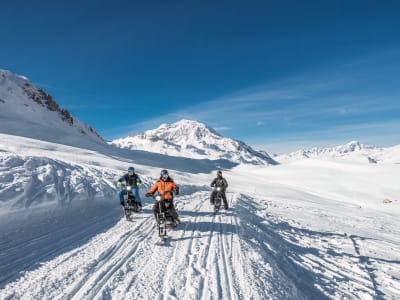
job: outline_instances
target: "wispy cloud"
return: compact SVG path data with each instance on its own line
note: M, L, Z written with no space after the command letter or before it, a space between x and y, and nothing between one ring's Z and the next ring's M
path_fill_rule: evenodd
M232 130L232 128L228 127L215 127L214 129L217 131L227 131Z

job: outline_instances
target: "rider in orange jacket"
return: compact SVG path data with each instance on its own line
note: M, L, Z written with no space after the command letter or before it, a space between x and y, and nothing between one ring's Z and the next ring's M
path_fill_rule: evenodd
M156 191L162 198L162 204L164 209L168 210L171 215L177 224L181 223L181 222L175 209L173 202L173 194L179 194L179 188L173 180L169 175L167 170L162 170L160 175L160 179L152 186L146 194L147 197L152 196ZM153 207L153 212L155 217L157 221L157 216L159 208L158 203L155 203Z

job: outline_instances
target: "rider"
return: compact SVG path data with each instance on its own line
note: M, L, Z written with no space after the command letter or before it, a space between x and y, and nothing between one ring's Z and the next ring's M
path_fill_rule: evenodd
M169 175L167 170L163 169L160 174L160 178L149 190L146 194L147 198L151 196L157 191L162 198L161 203L164 209L168 210L168 211L177 224L180 224L181 222L175 209L173 202L173 192L177 195L179 194L179 188L173 180ZM156 202L153 207L153 212L157 222L157 215L159 212L159 206Z
M217 172L217 176L211 183L211 187L221 187L221 191L225 209L228 209L228 205L226 197L226 189L228 186L228 184L225 178L223 177L222 176L222 171L218 170ZM211 195L211 197L210 201L213 206L214 204L214 199L216 195L217 191L214 190Z
M127 173L120 178L117 182L117 187L122 187L124 180L126 186L131 186L132 189L134 193L135 199L135 201L141 209L142 205L142 204L139 193L139 187L142 183L141 179L139 177L135 172L135 171L134 167L130 166L127 171ZM123 207L124 205L124 201L123 194L124 196L124 191L122 188L119 194L120 203Z

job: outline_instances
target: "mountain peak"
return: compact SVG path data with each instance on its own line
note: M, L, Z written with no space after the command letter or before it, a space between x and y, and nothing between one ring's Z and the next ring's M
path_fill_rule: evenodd
M209 127L203 123L197 121L184 119L177 122L170 124L161 124L158 128L151 130L146 131L143 135L150 138L154 138L158 137L168 141L179 142L184 148L188 142L191 143L195 140L199 141L210 137L217 138L221 138L223 137L213 129Z
M224 137L218 133L212 128L199 121L189 120L184 119L172 124L163 124L155 129L146 131L142 134L130 136L112 141L111 143L121 148L136 149L176 156L184 156L193 158L224 159L237 163L247 163L264 165L277 163L266 153L256 151L243 142Z

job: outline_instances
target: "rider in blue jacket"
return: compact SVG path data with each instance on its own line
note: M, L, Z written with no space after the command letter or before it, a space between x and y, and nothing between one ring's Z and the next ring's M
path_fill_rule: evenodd
M117 181L117 186L121 188L124 181L126 186L131 186L133 190L135 198L135 202L142 208L142 204L139 193L139 187L142 183L142 182L139 177L135 172L135 171L134 167L128 167L128 172L124 175ZM120 204L124 207L124 201L123 196L124 192L123 188L119 193Z

